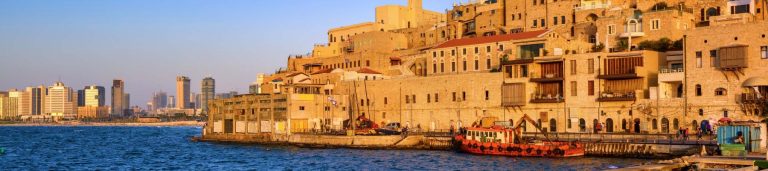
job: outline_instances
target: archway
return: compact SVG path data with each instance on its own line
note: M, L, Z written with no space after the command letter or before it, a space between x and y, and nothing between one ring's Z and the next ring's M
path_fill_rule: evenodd
M693 129L695 129L698 125L698 123L695 119L694 121L693 119L692 124Z
M579 124L580 132L586 132L586 121L582 118L579 119Z
M557 124L555 119L550 119L549 124L550 132L557 132Z
M605 122L606 128L605 127L606 131L606 132L611 133L613 132L613 120L611 118L607 118L609 119L606 119L606 124Z
M626 119L622 119L622 129L624 132L628 132L629 128L628 130L628 123Z
M598 133L597 126L599 124L597 119L593 119L593 131L594 133Z
M679 121L676 117L674 120L673 118L673 127L676 131L677 130L679 129Z
M669 133L670 129L669 128L669 120L666 118L662 118L661 123L662 132L665 133Z
M640 127L641 123L639 122L641 122L639 118L638 118L634 120L634 132L636 133L640 133Z

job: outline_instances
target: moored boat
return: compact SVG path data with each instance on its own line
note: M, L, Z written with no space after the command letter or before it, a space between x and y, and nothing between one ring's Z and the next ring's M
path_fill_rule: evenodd
M546 141L529 143L520 139L521 131L520 126L522 119L514 127L508 128L500 126L494 126L487 128L481 128L475 127L471 128L467 128L454 137L456 150L472 154L485 155L514 156L517 157L566 157L583 156L585 153L584 145L577 142L564 142ZM527 116L522 116L525 120L533 121ZM539 126L535 126L540 130Z

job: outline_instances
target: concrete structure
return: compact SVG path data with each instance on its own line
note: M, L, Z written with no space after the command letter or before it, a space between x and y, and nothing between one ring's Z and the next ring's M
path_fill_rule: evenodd
M125 94L124 89L125 91L125 85L123 81L124 80L120 80L117 79L113 80L111 96L111 115L117 117L122 117L123 115L124 110L128 108L125 105Z
M92 85L91 86L87 86L82 90L82 95L78 99L79 102L82 101L82 105L78 103L78 106L105 106L105 102L106 96L104 87L100 86ZM81 94L79 90L77 94Z
M64 118L76 118L76 104L77 100L76 98L76 94L70 87L66 87L63 83L57 82L53 85L48 87L46 96L45 100L45 104L44 113L53 117Z
M214 99L215 97L215 81L212 77L207 77L202 80L201 91L202 95L200 103L201 108L203 113L207 115L208 109L207 105L209 101Z
M186 109L191 108L190 103L190 80L188 77L184 76L178 76L176 79L176 107L179 109Z

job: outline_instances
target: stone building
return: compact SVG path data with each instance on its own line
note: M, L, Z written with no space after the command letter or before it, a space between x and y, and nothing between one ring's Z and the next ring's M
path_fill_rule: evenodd
M622 0L484 0L456 4L444 14L420 11L420 1L409 1L409 6L388 6L377 8L375 21L330 29L327 44L316 45L310 54L288 57L286 68L265 76L258 86L261 93L237 96L231 99L217 99L210 104L213 128L206 127L207 133L283 131L287 134L329 129L341 129L346 119L365 116L380 125L395 122L424 130L444 130L452 126L467 126L483 118L492 117L507 125L525 115L531 116L537 123L525 123L526 131L534 131L535 124L547 131L577 133L595 132L596 124L605 124L604 133L671 133L680 128L694 129L702 123L712 123L722 118L745 121L760 121L765 115L768 79L763 76L768 55L768 39L763 32L768 25L765 19L765 1L667 0L634 1ZM280 116L273 120L263 120L273 114ZM256 115L258 110L266 115Z

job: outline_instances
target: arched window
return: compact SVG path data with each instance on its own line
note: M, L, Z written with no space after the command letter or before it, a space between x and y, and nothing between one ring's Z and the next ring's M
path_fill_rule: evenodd
M550 127L549 125L550 129L550 132L557 132L557 123L555 119L550 119Z
M695 85L695 92L696 96L702 96L702 93L701 86L702 85L699 84Z
M582 118L579 119L579 124L580 132L586 132L586 121Z
M605 127L607 128L603 128L607 131L605 132L609 132L609 133L613 132L613 120L611 118L607 118L605 123Z
M652 119L652 127L654 130L658 129L658 123L657 119Z
M669 133L670 129L669 128L669 120L667 118L663 118L661 122L662 132L665 133Z
M627 130L628 128L627 127L628 125L626 124L628 124L626 119L622 119L622 130Z
M692 126L694 129L698 126L698 122L695 120L692 121Z
M679 129L679 121L676 117L674 120L673 118L673 127L675 130Z
M717 88L715 91L715 96L723 96L727 95L727 90L724 88Z

